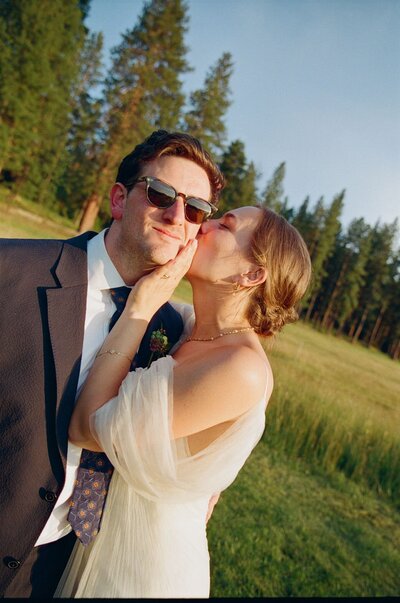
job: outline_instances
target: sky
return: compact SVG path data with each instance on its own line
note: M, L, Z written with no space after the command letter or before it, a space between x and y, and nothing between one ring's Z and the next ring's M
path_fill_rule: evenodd
M322 195L327 204L345 188L346 192L341 222L346 227L352 219L362 217L370 224L392 222L400 213L400 0L187 0L189 21L185 42L189 49L187 58L194 71L184 76L183 89L186 94L202 86L207 73L224 52L231 52L235 70L231 79L232 103L226 115L227 143L239 139L244 142L247 159L254 162L259 173L258 188L262 191L278 165L286 162L284 188L291 207L298 207L308 195L312 206ZM92 0L86 24L91 31L102 31L104 36L104 65L110 67L110 49L121 42L121 33L135 26L144 6L143 0Z

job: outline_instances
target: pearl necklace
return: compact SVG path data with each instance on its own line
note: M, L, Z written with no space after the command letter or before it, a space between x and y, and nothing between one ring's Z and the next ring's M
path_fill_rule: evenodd
M188 337L185 342L185 343L191 341L212 341L217 339L226 335L243 333L244 332L252 331L255 329L252 327L247 327L245 328L239 329L235 329L230 331L224 332L222 332L215 336L207 338L198 338Z

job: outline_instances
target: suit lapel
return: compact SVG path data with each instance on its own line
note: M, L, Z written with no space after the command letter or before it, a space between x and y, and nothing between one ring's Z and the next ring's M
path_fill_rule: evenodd
M84 331L87 289L87 258L86 247L90 234L83 237L78 237L71 242L67 241L64 245L54 273L59 287L47 290L48 325L53 355L56 384L56 401L57 415L56 422L57 440L64 464L67 453L67 435L70 418L74 404L79 375Z

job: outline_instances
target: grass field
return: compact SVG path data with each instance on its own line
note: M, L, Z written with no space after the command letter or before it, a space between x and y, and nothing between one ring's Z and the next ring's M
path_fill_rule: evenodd
M269 421L268 432L271 442L291 455L319 464L328 471L339 470L360 483L364 483L379 493L383 493L400 507L400 365L381 353L354 346L335 337L315 332L306 325L300 323L288 327L279 339L275 348L270 354L275 376L276 386L268 416Z
M222 496L209 525L209 533L213 575L213 596L327 597L394 596L400 594L400 517L399 482L400 450L399 426L400 400L400 366L384 356L319 333L305 324L289 325L268 354L274 371L275 387L267 411L267 426L263 438L235 483Z
M73 236L77 233L71 221L59 217L52 211L39 206L22 198L12 196L8 190L0 186L0 210L1 214L0 229L0 236L8 238L67 238Z
M353 597L394 596L400 593L399 556L400 528L399 515L389 503L338 473L328 475L323 471L302 462L296 462L272 448L264 440L258 446L236 481L222 496L209 523L208 531L212 566L212 597Z
M264 436L236 481L221 497L208 526L212 569L212 597L352 597L395 596L400 594L400 365L382 354L315 331L308 325L299 323L287 327L273 346L266 346L275 377L275 388L267 409L267 426ZM3 204L0 236L63 237L70 236L70 226L65 223L49 227L48 222L35 223L25 215L5 214ZM191 301L190 285L184 280L176 290L176 298Z

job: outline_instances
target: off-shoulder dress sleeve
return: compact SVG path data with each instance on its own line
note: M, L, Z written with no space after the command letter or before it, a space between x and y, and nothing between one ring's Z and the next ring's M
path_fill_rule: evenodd
M128 374L121 386L118 395L95 412L91 417L91 428L94 436L122 478L140 494L149 499L176 502L200 498L222 490L229 486L261 437L265 423L265 400L262 400L243 415L214 442L198 453L191 455L185 439L174 440L172 436L173 398L173 372L175 361L170 355L156 361L147 369L139 369Z

